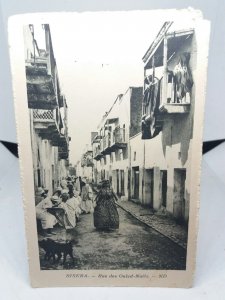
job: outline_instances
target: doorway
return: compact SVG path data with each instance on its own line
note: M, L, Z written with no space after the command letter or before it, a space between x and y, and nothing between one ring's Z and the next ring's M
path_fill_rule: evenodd
M116 185L117 195L121 194L120 193L119 184L119 169L117 169L116 172L116 183L117 181Z
M161 190L160 192L161 196L161 200L162 206L166 208L167 204L167 171L165 170L160 170L160 174Z
M134 190L133 194L133 198L135 199L139 199L139 167L133 167L133 192Z
M153 169L146 169L145 172L145 202L144 204L148 206L153 207L153 192L154 184Z
M121 190L121 196L124 196L125 195L124 180L124 170L120 170L120 176Z
M185 217L185 189L186 173L186 169L174 169L174 203L173 208L174 216L179 220L182 222L184 221Z

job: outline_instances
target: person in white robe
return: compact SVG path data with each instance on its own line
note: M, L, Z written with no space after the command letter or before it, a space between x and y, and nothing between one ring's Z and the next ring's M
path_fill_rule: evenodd
M70 198L68 193L62 193L62 197L61 195L62 201L58 207L63 209L65 213L64 212L63 218L61 221L62 225L67 229L71 229L75 227L76 225L76 205L74 197Z
M85 183L85 184L82 189L81 195L82 201L81 206L81 210L85 213L92 213L94 212L93 199L93 192L91 186L87 182L85 178L81 180Z
M53 205L52 202L49 197L47 197L44 199L36 205L36 218L41 221L42 229L46 231L48 232L46 233L52 233L52 231L51 231L56 224L57 222L57 220L54 215L50 214L47 210L48 208L52 208Z

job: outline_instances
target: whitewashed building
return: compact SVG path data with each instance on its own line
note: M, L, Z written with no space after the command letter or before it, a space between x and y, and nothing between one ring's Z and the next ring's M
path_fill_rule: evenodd
M197 40L202 40L197 28L178 29L172 22L165 22L158 34L143 57L144 69L143 87L130 87L124 95L119 95L109 110L102 119L98 127L98 131L92 139L93 163L93 178L96 183L106 178L110 181L115 192L124 199L131 200L156 211L161 210L165 211L187 225L189 213L191 168L190 163L192 150L193 124L195 117L195 104L200 95L196 86L200 85L200 77L196 69L196 62L200 60L204 50L198 47Z
M142 109L142 132L130 139L131 157L131 197L144 205L152 207L156 210L165 209L180 221L187 223L189 214L190 186L190 180L191 172L190 159L192 143L192 137L195 107L195 101L198 101L198 91L196 87L199 83L199 78L195 71L196 62L201 56L201 49L197 49L196 36L198 33L195 29L173 30L173 24L167 21L161 29L159 33L143 57L144 67L144 91Z
M35 38L35 29L34 25L24 26L24 43L27 86L27 95L30 118L31 144L33 157L34 183L36 189L39 187L45 187L51 194L60 183L61 179L66 177L68 174L69 141L67 125L67 105L65 97L61 92L56 63L53 50L49 25L42 25L43 34L43 38L45 42L45 49L39 49L38 44Z
M139 103L139 118L141 118L141 104L143 88L141 87L130 87L125 93L118 96L112 106L103 118L98 127L98 134L96 134L92 141L94 164L94 169L93 173L95 182L98 182L104 179L108 179L117 195L127 199L129 196L129 168L130 170L129 139L130 135L134 134L137 130L135 121L137 117L137 103ZM138 126L140 131L140 123Z

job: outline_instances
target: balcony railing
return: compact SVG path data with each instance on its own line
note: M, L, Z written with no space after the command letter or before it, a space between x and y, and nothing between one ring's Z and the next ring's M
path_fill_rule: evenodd
M109 154L117 149L122 149L127 147L127 133L125 129L126 128L117 128L109 134L104 137L103 136L103 141L101 151L102 154L105 155Z
M38 129L39 134L43 139L47 139L52 141L53 142L57 140L57 144L53 146L58 146L58 142L61 137L63 138L65 137L60 134L59 119L60 121L59 115L59 111L57 110L48 110L34 109L33 112L33 121L34 127L37 131Z
M36 129L40 129L46 130L44 129L49 129L49 127L59 130L59 119L60 121L59 112L56 110L50 110L34 109L33 112L33 121Z
M128 137L127 130L126 132L125 128L116 128L113 133L113 137L111 147L110 146L111 152L113 152L118 149L123 149L127 147Z
M42 122L51 123L53 122L54 124L55 120L54 115L54 111L52 110L46 110L38 109L34 109L33 112L33 118L34 122Z
M164 83L165 86L161 85L160 94L160 103L159 110L160 112L173 113L185 113L189 112L190 108L191 100L191 96L189 92L184 93L183 97L181 97L181 95L178 97L179 94L181 94L178 90L176 83L174 81L174 77L172 76L168 73L169 74L166 74L167 79Z
M118 128L114 130L113 137L113 144L125 144L127 143L127 139L126 130L122 128Z

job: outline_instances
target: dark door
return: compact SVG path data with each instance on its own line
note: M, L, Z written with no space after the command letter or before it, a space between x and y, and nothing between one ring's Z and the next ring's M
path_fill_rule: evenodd
M162 170L160 171L161 185L161 201L162 205L166 208L167 204L167 172L166 170Z
M117 190L117 195L121 194L120 193L119 186L119 171L117 168L116 173L116 178L117 182L116 186Z
M121 195L125 195L124 182L124 170L120 170L120 174L121 188Z
M186 170L184 169L174 169L174 204L173 206L174 216L181 221L184 221L185 213L185 188L186 174Z
M139 167L134 167L133 170L134 187L134 199L139 199Z
M41 183L41 174L40 169L37 170L38 180L38 186L39 188L42 184Z
M154 184L153 175L153 169L146 169L145 172L145 202L144 204L148 206L153 207L153 188Z

